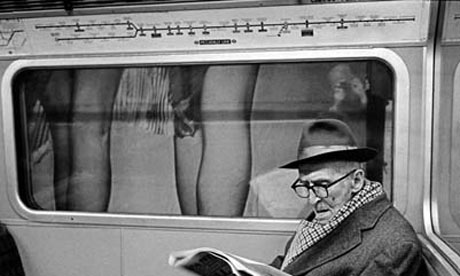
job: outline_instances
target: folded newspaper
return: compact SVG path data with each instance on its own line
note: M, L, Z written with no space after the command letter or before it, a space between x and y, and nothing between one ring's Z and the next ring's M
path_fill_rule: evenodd
M287 276L290 275L266 264L261 263L228 253L223 252L212 248L196 248L196 249L174 252L169 255L169 265L176 267L180 267L202 276Z

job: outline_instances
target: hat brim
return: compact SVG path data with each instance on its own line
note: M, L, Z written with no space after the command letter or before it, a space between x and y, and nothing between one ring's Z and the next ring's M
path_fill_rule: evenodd
M343 150L339 151L329 152L305 158L291 162L280 167L280 168L293 169L297 169L300 165L312 163L317 163L329 161L347 161L364 162L368 161L372 159L376 156L378 152L374 149L370 148L359 148L357 149L347 150Z

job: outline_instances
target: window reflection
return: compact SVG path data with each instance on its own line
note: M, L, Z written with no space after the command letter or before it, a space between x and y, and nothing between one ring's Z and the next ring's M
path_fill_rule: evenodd
M237 217L241 216L287 218L304 217L310 211L305 209L304 203L288 188L297 175L295 171L276 169L280 165L295 157L301 125L310 119L329 116L341 118L351 126L361 144L378 149L381 154L367 167L369 178L383 182L387 193L391 195L391 146L393 94L392 76L389 68L376 61L322 62L173 66L151 66L116 68L31 69L21 72L14 80L14 88L19 162L21 199L34 209L126 213L195 215Z
M442 84L440 105L439 123L434 125L438 128L435 138L437 143L434 158L434 166L433 189L432 196L437 207L436 211L433 215L434 221L439 226L435 228L442 239L450 245L453 250L460 254L460 217L458 197L460 193L460 188L458 184L460 159L458 153L460 148L459 131L458 127L460 118L459 99L458 92L460 89L460 72L458 64L458 58L445 59L440 83ZM456 51L454 55L445 55L451 57L457 57Z

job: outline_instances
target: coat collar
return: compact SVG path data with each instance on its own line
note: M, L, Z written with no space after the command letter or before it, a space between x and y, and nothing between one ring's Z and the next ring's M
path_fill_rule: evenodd
M385 195L378 197L374 200L358 209L346 219L333 231L326 237L301 254L291 263L284 269L288 274L298 275L303 274L321 265L345 254L357 246L361 243L361 231L373 228L382 215L391 205Z

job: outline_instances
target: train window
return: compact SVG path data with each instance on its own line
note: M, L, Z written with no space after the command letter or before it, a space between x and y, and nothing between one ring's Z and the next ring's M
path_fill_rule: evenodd
M458 49L454 48L451 52L445 51L452 57L456 57L446 61L443 65L444 74L442 76L443 85L442 96L440 99L439 123L438 128L439 133L436 138L438 146L434 156L435 164L435 175L433 181L434 184L432 194L436 208L433 214L435 229L440 237L460 255L460 204L458 198L460 194L460 187L458 183L459 176L460 154L459 126L460 122L460 99L459 95L460 87L460 67L458 64Z
M346 121L354 131L360 143L375 148L381 153L366 166L369 179L383 182L386 191L391 198L392 181L394 85L392 70L380 60L361 60L243 63L112 65L103 67L59 65L22 68L13 79L13 95L19 195L27 207L37 210L99 212L122 214L189 215L232 217L285 218L304 217L309 211L288 187L297 176L297 172L277 167L296 157L301 125L312 118L331 116Z

